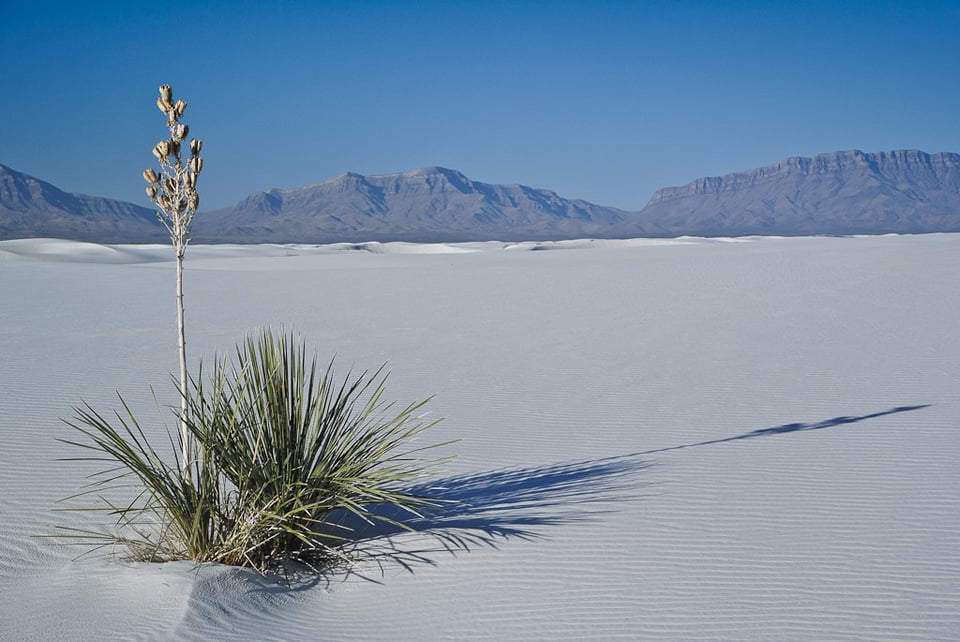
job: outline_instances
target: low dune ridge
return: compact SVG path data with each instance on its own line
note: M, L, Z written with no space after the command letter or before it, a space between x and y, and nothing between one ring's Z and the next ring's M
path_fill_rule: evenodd
M189 246L185 278L188 354L192 371L256 327L285 325L303 335L322 363L335 357L338 373L388 364L387 398L405 402L434 394L431 415L445 418L424 440L460 439L446 451L458 457L418 488L454 501L448 510L404 520L412 530L354 525L355 565L315 578L261 577L252 571L215 565L131 563L118 551L93 552L39 535L100 524L105 516L53 510L79 505L62 499L78 491L97 464L73 461L72 430L62 422L82 400L107 413L122 394L161 448L178 398L170 376L177 368L172 249L166 246L100 245L45 239L0 242L0 351L5 365L0 394L0 638L22 640L207 639L641 639L956 640L960 627L960 430L960 345L955 336L960 310L960 233L900 236L623 240L510 243Z

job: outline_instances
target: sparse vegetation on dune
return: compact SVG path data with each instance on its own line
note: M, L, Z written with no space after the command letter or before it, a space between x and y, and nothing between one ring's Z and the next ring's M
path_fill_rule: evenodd
M400 407L382 401L387 375L382 369L336 380L331 365L322 370L292 334L263 330L240 343L232 360L219 359L204 379L191 379L187 425L196 449L185 476L176 446L172 462L155 451L128 405L108 419L87 405L76 409L76 416L69 423L88 439L69 442L94 452L84 459L110 462L110 467L97 474L80 496L101 498L105 503L99 508L117 516L115 527L100 532L74 531L70 534L93 543L127 544L135 559L155 561L191 559L252 567L263 572L289 559L318 568L342 559L338 546L351 541L351 532L329 518L346 510L365 522L394 521L370 507L389 504L412 516L438 502L402 491L441 459L422 459L417 455L440 444L416 447L414 438L437 422L427 420L421 412L428 399ZM111 491L128 485L131 480L143 489L130 503L118 506L103 497Z
M366 523L381 521L404 526L371 507L389 505L415 517L422 508L438 506L438 501L403 491L404 485L424 475L440 459L420 459L421 452L443 444L416 446L414 438L437 422L427 420L421 411L429 399L398 407L382 400L386 378L384 368L335 381L332 364L322 371L295 334L265 329L249 335L238 344L232 359L216 359L207 376L190 377L186 365L183 295L183 260L199 198L195 187L202 165L200 140L190 140L190 161L184 162L179 151L189 129L180 121L187 103L173 100L171 86L163 84L157 104L166 116L170 137L153 147L162 171L144 170L148 196L159 206L158 217L169 232L176 255L176 290L179 369L176 437L168 435L173 452L168 458L155 449L137 418L121 396L122 410L105 416L87 404L77 407L73 418L65 421L83 436L66 442L92 452L76 459L108 463L74 498L96 499L95 505L79 509L108 511L117 522L98 530L65 529L66 536L97 545L126 544L135 559L151 561L189 559L252 567L263 572L293 559L317 570L345 558L340 546L351 541L351 531L333 516L351 514ZM106 496L114 492L127 493L128 500L119 503ZM137 490L129 500L129 485Z

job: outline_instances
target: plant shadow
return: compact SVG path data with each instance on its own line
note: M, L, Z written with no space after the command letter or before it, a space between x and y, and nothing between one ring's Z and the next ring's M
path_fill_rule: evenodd
M481 547L499 548L500 543L511 539L532 540L543 538L543 531L551 527L590 520L615 510L622 502L639 500L651 493L640 490L655 483L636 479L637 474L657 464L644 456L689 448L845 426L884 416L923 409L929 405L897 406L888 410L860 416L840 416L814 423L792 423L755 430L739 435L645 451L622 456L557 464L533 468L516 468L448 477L404 489L408 494L436 499L435 508L414 515L387 503L369 507L375 519L365 520L348 511L329 516L330 528L324 535L340 538L343 563L330 568L378 582L359 571L355 561L372 561L384 575L390 563L412 573L421 566L437 566L437 553L456 555ZM319 579L314 574L308 583L312 585ZM331 575L323 573L328 584Z
M481 547L497 548L501 542L512 539L531 540L542 538L544 528L585 521L615 510L617 504L642 498L640 488L650 484L636 481L635 475L654 464L633 456L557 464L534 468L517 468L448 477L405 489L411 495L433 498L435 506L416 515L388 504L370 507L375 519L365 520L349 512L331 515L332 533L348 540L342 548L350 558L374 560L384 570L383 561L389 561L409 571L423 565L436 566L434 555L440 551L454 555Z
M793 423L755 430L750 432L735 436L645 451L631 454L631 456L641 456L689 448L764 437L788 434L798 432L819 430L852 424L884 416L923 409L929 407L929 403L924 405L901 406L895 407L888 410L860 416L840 416L814 423Z

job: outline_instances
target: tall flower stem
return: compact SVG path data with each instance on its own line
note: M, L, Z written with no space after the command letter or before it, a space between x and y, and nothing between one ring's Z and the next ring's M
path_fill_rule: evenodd
M179 365L180 404L179 425L181 448L180 470L183 477L189 480L195 455L192 435L188 428L189 399L183 297L183 264L186 248L189 241L189 227L195 215L199 202L196 186L198 178L203 166L203 160L199 155L202 148L202 140L191 139L189 145L190 157L188 162L184 164L180 145L186 138L190 127L180 122L187 104L183 100L173 101L172 90L169 85L161 85L157 107L166 115L170 138L157 143L152 152L161 165L159 174L149 167L142 175L148 183L147 194L158 207L158 218L169 232L176 258L176 295Z
M188 378L186 360L186 349L183 294L183 273L184 251L178 251L176 258L176 294L179 362L180 411L179 426L181 441L181 474L188 478L190 477L190 464L194 453L193 437L187 426L187 415L189 406L188 391Z

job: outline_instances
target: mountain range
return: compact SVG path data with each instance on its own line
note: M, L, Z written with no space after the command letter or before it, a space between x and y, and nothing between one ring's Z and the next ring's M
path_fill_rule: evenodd
M432 166L405 173L371 176L348 173L307 187L254 193L231 207L197 214L191 232L195 243L316 243L378 241L448 242L482 240L553 240L590 237L601 238L704 236L919 233L960 231L960 155L911 150L871 153L855 150L817 155L812 158L794 157L757 169L695 180L685 186L659 189L642 210L632 212L561 197L551 191L519 185L496 185L473 181L455 170ZM109 243L166 242L167 236L152 210L121 201L64 192L50 184L0 165L0 239L50 237Z
M960 155L953 153L929 154L912 149L869 154L856 150L818 155L812 158L794 157L761 168L714 178L702 178L683 186L658 190L641 212L649 235L671 235L681 230L684 234L705 236L759 234L769 235L922 233L960 231Z
M136 242L140 243L161 242L168 240L167 232L159 222L153 210L125 202L98 197L67 193L46 182L0 165L0 239L45 237L106 243Z
M195 220L193 235L197 240L243 242L251 237L269 242L287 242L293 239L307 239L311 242L362 241L427 241L522 240L604 235L628 218L627 212L582 201L563 199L553 192L517 185L495 185L472 181L458 171L437 167L429 167L406 173L372 176L349 173L311 186L287 190L271 190L254 194L232 207L207 213Z

